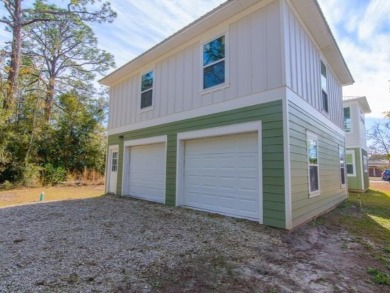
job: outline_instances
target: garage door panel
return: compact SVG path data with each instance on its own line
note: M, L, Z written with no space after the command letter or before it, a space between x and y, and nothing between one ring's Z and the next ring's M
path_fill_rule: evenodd
M151 201L160 202L165 202L165 191L166 169L166 164L165 143L157 143L153 144L134 146L130 147L129 152L130 161L129 195Z
M247 133L241 134L185 141L184 172L184 205L195 208L224 214L253 219L259 219L259 213L258 138L257 133Z

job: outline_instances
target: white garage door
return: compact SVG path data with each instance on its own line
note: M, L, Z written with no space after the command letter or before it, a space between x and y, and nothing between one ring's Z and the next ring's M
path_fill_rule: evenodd
M164 203L165 199L166 160L165 147L165 143L152 144L135 146L130 146L129 179L129 183L128 192L130 196L132 196L152 201Z
M244 134L228 135L224 136L191 140L185 142L184 171L184 205L198 209L205 210L232 216L256 220L259 220L259 188L258 133L246 133Z

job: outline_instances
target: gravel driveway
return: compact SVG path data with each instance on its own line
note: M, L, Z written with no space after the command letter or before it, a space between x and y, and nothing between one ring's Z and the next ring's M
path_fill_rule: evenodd
M0 209L0 292L348 292L384 292L370 282L366 265L361 266L363 260L370 258L365 248L349 234L336 228L331 231L319 226L305 225L292 233L262 226L257 223L179 208L174 208L137 200L117 198L113 196L103 196L98 198L37 204Z

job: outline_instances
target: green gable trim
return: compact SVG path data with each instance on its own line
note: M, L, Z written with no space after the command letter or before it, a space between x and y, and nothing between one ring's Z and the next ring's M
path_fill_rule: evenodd
M285 228L285 188L284 175L283 116L282 101L280 100L253 106L247 107L179 121L117 134L108 137L108 145L119 145L119 157L117 187L117 194L122 196L123 153L124 149L123 145L123 141L165 135L167 135L167 155L166 178L166 204L170 206L174 206L176 197L176 169L177 135L178 133L215 127L257 121L262 121L263 193L263 224L283 228Z

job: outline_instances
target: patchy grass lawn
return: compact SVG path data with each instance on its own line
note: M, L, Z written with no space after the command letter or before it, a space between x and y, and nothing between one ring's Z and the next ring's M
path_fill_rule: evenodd
M365 245L367 250L371 251L373 257L378 260L381 266L377 268L367 267L367 272L372 275L372 280L376 283L390 286L390 184L386 182L371 182L371 188L365 193L350 193L349 199L334 211L318 219L314 223L319 221L328 228L335 226L346 230L359 238L361 243Z
M92 186L87 186L65 187L53 187L31 188L26 188L0 191L0 208L3 207L18 205L35 203L40 201L40 195L43 190L44 194L44 201L56 201L76 199L82 199L96 197L104 194L104 185L96 185Z
M351 193L349 199L333 211L289 233L283 230L266 227L254 222L136 200L107 196L97 197L104 193L104 186L60 187L45 188L45 201L59 201L45 204L24 205L22 204L38 202L41 189L23 189L0 192L0 207L19 205L11 208L0 208L0 250L2 254L0 265L0 292L320 292L390 292L390 184L376 181L365 195Z

